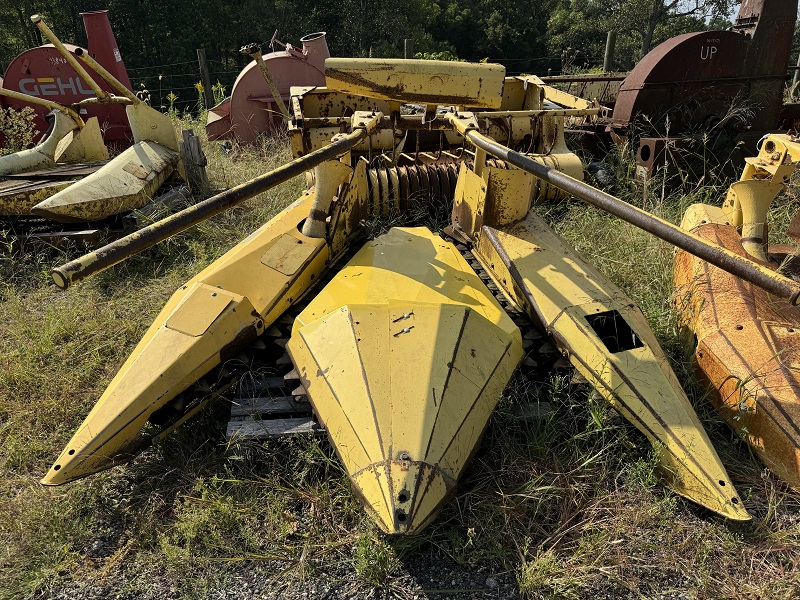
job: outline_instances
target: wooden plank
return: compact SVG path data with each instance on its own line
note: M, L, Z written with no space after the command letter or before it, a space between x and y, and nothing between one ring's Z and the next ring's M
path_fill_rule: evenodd
M102 161L94 163L78 163L59 165L50 169L13 174L4 176L9 179L25 179L58 178L72 178L78 176L85 176L93 173L109 161Z
M239 385L243 391L250 392L256 394L271 390L289 389L295 387L296 383L285 380L281 375L277 377L268 377L257 380L243 382Z
M257 421L251 420L229 421L226 436L228 440L245 441L251 441L262 440L274 437L301 435L321 435L325 431L310 418L304 417L302 418L274 419Z
M291 397L285 396L279 397L234 398L231 407L231 417L237 417L253 415L269 415L293 413L311 415L312 410L311 405L307 402L295 402Z

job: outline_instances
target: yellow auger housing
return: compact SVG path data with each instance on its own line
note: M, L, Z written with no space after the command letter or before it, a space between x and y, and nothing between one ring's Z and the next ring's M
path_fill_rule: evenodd
M537 327L610 403L646 435L659 452L665 483L678 493L728 518L747 521L750 517L645 320L633 302L530 211L535 203L573 194L794 301L800 289L796 283L582 183L582 164L563 142L564 117L593 118L601 109L543 85L533 77L497 79L498 66L460 64L439 68L424 61L331 60L330 88L293 88L290 140L296 160L53 271L62 288L289 178L313 168L315 183L301 198L180 289L171 299L43 481L58 485L128 458L130 450L160 438L193 414L209 396L211 372L218 378L226 360L249 347L260 334L283 336L279 356L264 367L299 384L282 403L296 411L307 400L349 475L355 492L384 532L415 534L431 522L456 486L504 389L518 367L533 368L520 327ZM364 240L366 218L450 213L446 235L421 227L398 227ZM249 422L230 438L255 430L268 431L269 414ZM425 105L417 112L402 104L410 102ZM435 107L448 97L458 106ZM291 334L279 332L289 321Z

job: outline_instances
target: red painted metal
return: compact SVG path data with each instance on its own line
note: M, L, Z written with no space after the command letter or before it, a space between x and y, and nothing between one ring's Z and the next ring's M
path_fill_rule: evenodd
M15 58L9 66L2 81L4 88L45 98L68 106L95 95L90 88L50 43L24 52ZM115 40L106 10L82 13L87 36L89 54L130 89L130 82ZM132 144L131 132L123 105L90 105L80 110L84 119L96 116L100 124L104 140L112 149L121 150ZM36 127L43 132L48 128L44 118L47 110L43 107L20 102L0 96L0 107L13 107L18 109L29 105L37 112ZM112 92L112 88L98 76L93 77L102 89ZM77 46L64 44L73 54Z
M230 99L210 110L206 129L209 139L235 139L242 143L255 143L259 134L285 130L283 119L257 63L253 60L240 73L233 86ZM287 43L284 50L267 54L263 58L269 72L288 107L290 86L325 86L324 61L330 56L324 32L319 32L301 38L302 47L299 51Z

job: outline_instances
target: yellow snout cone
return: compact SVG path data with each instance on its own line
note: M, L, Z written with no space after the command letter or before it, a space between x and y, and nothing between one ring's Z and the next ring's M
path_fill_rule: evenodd
M429 524L452 493L523 353L519 330L452 244L422 228L394 230L366 245L298 317L288 349L316 411L366 508L384 531L391 533L416 533Z

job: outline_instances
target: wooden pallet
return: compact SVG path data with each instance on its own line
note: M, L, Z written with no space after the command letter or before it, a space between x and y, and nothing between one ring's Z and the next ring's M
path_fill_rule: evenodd
M235 397L231 403L231 411L226 433L228 441L238 442L247 441L260 441L277 437L305 435L322 435L326 431L313 419L313 410L296 379L281 377L266 377L248 384L247 391L253 395ZM288 392L289 388L294 388L294 392Z

